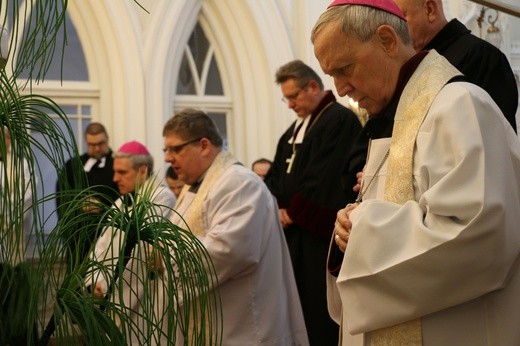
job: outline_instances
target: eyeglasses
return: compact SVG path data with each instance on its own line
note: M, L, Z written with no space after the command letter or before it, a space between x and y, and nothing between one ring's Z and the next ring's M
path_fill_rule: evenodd
M200 138L193 139L181 144L173 146L168 146L162 149L165 154L177 154L181 152L187 145L200 141L203 137L198 137Z
M281 98L284 103L294 102L299 96L302 91L307 90L307 85L303 86L305 87L300 88L297 92L292 94L293 95L289 95Z
M107 144L107 140L95 143L87 143L87 146L90 147L94 148L95 147L101 147Z

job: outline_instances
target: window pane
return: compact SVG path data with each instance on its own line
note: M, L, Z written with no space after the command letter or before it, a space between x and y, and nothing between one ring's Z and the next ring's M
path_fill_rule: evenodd
M202 71L204 64L205 59L209 49L209 43L199 23L198 22L190 38L189 43L189 47L194 59L198 74L200 76L202 75Z
M182 61L179 71L179 76L177 86L177 94L184 95L196 95L195 87L192 73L189 66L188 61L185 54Z
M37 182L37 198L41 201L44 196L47 196L56 192L56 186L57 182L56 169L45 155L37 148L33 147L33 151L36 157L36 161L40 169L35 172L42 172L36 176ZM57 216L55 212L56 207L56 203L54 199L49 199L44 202L39 204L39 214L43 216L46 221L44 227L44 233L50 233L57 223ZM43 136L38 132L34 132L30 135L40 144L45 147L46 151L50 151L47 141L45 141Z
M91 114L91 106L89 105L84 105L81 107L81 111L82 115L86 116L90 116Z
M228 148L227 141L228 135L227 137L226 119L226 115L225 113L215 112L207 112L210 117L215 123L223 139L223 148L226 149Z
M66 14L66 36L67 43L64 49L63 56L63 66L62 68L61 54L61 50L64 44L64 38L63 31L60 30L56 39L56 49L52 58L52 62L44 79L53 80L89 81L89 77L86 62L80 41L73 23L68 12ZM28 71L26 70L21 73L21 78L28 78ZM35 39L39 42L41 42L41 38L40 36ZM36 21L36 16L31 16L32 20ZM36 22L31 23L31 27L35 27ZM36 4L33 11L37 11Z
M214 55L211 60L210 67L208 71L208 76L207 78L205 94L208 95L224 95L219 71Z
M38 200L43 200L45 196L48 196L56 192L57 181L56 168L46 155L45 156L37 146L31 146L38 166L36 179L37 181L37 188L36 186ZM39 214L43 216L46 221L44 227L43 233L50 233L57 224L57 216L55 212L56 208L56 203L55 199L45 199L45 202L39 204ZM54 149L49 147L49 143L40 132L32 131L31 135L39 145L43 146L47 152L53 152ZM59 126L63 133L66 133L66 127L63 121L57 120ZM71 121L72 128L75 132L77 119L76 121ZM69 159L68 154L64 159ZM72 137L69 141L75 141Z
M77 134L76 136L78 144L78 149L80 153L81 154L86 152L87 150L87 146L85 138L85 133L86 129L91 122L91 119L88 119L85 118L81 119L81 133Z
M69 118L73 116L77 116L77 105L59 105L59 106L61 109L67 116Z
M89 116L84 117L76 112L81 109L91 110L91 105L81 105L59 104L62 111L66 114L73 133L74 138L66 139L71 143L76 141L78 148L80 154L84 152L86 147L84 136L85 129L91 121ZM42 199L43 197L56 192L57 177L56 173L56 169L47 157L36 147L36 146L32 146L35 156L42 174L37 176L37 193L38 199ZM57 221L57 217L54 212L56 207L56 203L54 199L46 201L39 206L41 215L45 218L49 218L44 227L44 232L49 233L55 226ZM45 147L47 151L52 151L47 142L39 132L33 131L30 133L36 140L39 143ZM54 114L49 114L54 120L64 134L68 132L65 122L60 119ZM64 159L69 159L68 155Z

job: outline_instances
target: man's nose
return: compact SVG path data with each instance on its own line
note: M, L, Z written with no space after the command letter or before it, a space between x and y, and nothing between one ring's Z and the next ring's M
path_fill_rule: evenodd
M351 94L354 90L353 86L347 81L342 79L334 78L334 82L338 95L342 97Z

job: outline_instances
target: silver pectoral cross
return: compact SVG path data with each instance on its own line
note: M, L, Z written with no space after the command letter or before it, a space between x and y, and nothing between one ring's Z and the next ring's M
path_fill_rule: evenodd
M286 159L286 161L288 164L287 170L286 173L289 174L291 173L292 166L294 162L295 156L295 152L293 152L290 158Z

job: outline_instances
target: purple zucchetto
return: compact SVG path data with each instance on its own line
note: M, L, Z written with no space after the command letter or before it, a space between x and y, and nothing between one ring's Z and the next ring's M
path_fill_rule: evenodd
M144 145L137 141L131 141L124 144L119 148L117 152L124 153L132 155L150 155L149 151L148 150Z
M402 12L397 5L393 0L334 0L326 7L328 8L336 6L347 5L356 5L367 6L382 10L392 14L406 21L406 19Z

